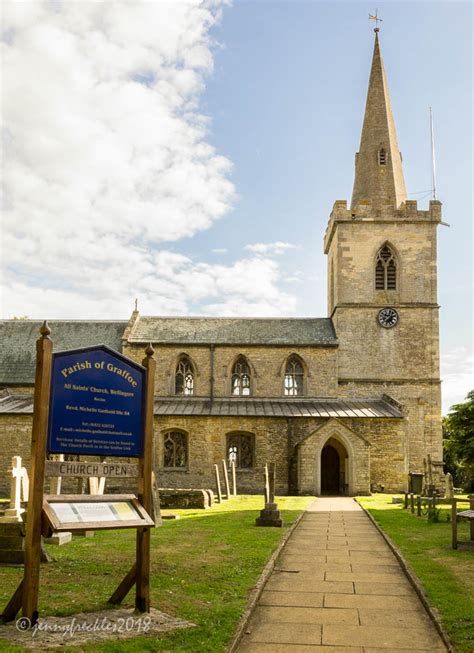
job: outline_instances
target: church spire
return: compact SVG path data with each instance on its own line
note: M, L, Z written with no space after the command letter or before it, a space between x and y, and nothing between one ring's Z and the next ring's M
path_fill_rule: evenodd
M402 161L398 146L395 126L383 63L380 51L378 35L380 29L376 28L374 50L367 97L364 120L359 151L356 155L355 178L351 205L353 209L362 200L370 201L374 204L392 204L397 209L407 198L402 166Z

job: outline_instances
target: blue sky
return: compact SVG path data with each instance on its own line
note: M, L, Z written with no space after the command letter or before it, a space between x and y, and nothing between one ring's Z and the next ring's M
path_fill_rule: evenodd
M3 50L5 178L4 189L2 317L127 319L137 296L142 314L183 315L326 316L326 271L322 240L333 201L351 197L355 153L358 149L373 46L373 24L367 18L376 8L363 2L261 1L227 3L216 0L158 3L4 2ZM435 124L438 198L443 202L443 220L452 226L439 228L439 294L445 407L462 399L473 385L472 288L472 5L467 2L378 2L382 22L380 37L410 199L427 209L431 184L428 109L432 105Z

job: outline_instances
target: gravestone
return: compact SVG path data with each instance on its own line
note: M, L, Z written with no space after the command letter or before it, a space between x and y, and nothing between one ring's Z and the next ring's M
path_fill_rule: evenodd
M269 501L269 475L268 464L265 464L264 469L264 493L265 503L266 505Z
M237 494L236 472L235 460L234 462L234 460L231 462L231 466L232 486L232 492L233 496L236 496Z
M446 499L450 500L453 499L454 495L454 490L453 479L452 474L448 472L445 476L445 495Z
M222 503L222 497L221 486L220 482L219 469L217 464L214 465L216 478L217 494L217 499L218 503Z
M283 527L283 521L281 517L281 514L275 501L275 463L270 463L268 470L269 490L269 500L265 504L265 508L260 511L260 517L256 519L256 526L279 527Z
M223 470L224 480L226 495L226 499L230 499L230 490L229 479L226 461L225 459L222 459L222 466Z
M22 523L22 516L25 511L21 506L21 500L28 501L28 484L23 480L28 478L26 470L22 465L22 460L20 456L14 456L12 459L12 465L10 470L11 478L10 507L6 509L2 521L4 523Z

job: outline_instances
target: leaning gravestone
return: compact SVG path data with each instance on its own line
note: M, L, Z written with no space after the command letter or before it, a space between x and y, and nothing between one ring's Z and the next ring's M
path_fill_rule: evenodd
M218 503L222 503L222 496L220 478L219 473L219 469L217 464L214 465L216 478L217 495L217 499Z
M269 475L268 464L265 464L264 469L264 492L265 504L269 503L270 498L269 489Z
M230 489L228 472L226 463L225 459L222 459L222 464L224 479L226 495L226 499L229 499L231 495L230 494Z
M275 463L270 463L268 471L269 477L269 501L265 503L265 508L260 511L260 517L256 519L256 526L283 527L283 521L281 517L281 514L275 501Z

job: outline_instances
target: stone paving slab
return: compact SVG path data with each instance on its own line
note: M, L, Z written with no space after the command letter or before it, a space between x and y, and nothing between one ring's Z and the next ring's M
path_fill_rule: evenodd
M289 574L277 574L276 576L272 575L266 586L269 590L278 591L303 591L343 593L354 594L354 584L351 582L332 582L315 579L304 574L291 574L291 579Z
M264 606L284 606L307 607L322 607L323 605L324 593L308 592L288 592L264 590L259 601L259 605Z
M239 653L324 653L364 653L364 649L357 647L340 647L311 645L271 644L246 642L239 647ZM387 653L386 648L384 653Z
M321 644L322 630L323 626L319 624L303 624L299 623L295 624L269 622L271 623L262 623L256 628L250 631L245 637L252 642L260 642L272 644ZM340 624L336 628L341 630Z
M367 646L386 648L392 649L393 647L406 648L411 651L417 651L421 648L426 648L433 644L433 634L431 628L418 627L414 628L396 628L373 626L345 626L342 628L333 624L323 625L322 644L326 645Z
M302 607L276 607L258 606L255 610L249 623L249 630L253 630L260 622L277 623L324 624L342 624L359 625L359 615L357 609L337 609Z
M331 608L335 607L342 608L358 607L359 608L376 608L381 611L385 610L389 611L394 610L406 609L409 602L417 600L417 595L413 592L413 597L403 596L379 596L375 595L347 594L328 594L324 595L323 603L325 607Z
M280 555L247 625L247 629L237 649L238 653L309 653L316 651L323 653L410 653L415 652L446 653L446 649L437 631L391 550L364 512L351 498L319 498L307 510Z

